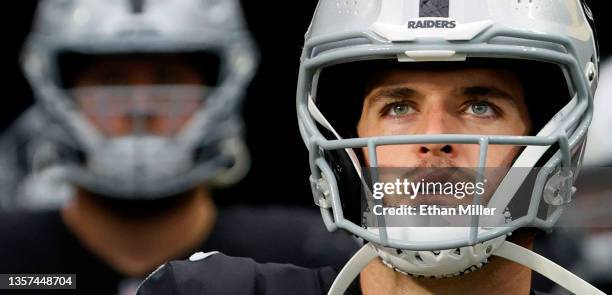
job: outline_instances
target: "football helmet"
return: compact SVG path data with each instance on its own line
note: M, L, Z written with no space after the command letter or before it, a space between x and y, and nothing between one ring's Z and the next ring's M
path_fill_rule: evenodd
M612 138L609 136L612 125L612 117L606 112L612 108L612 100L610 94L612 90L610 89L611 85L608 81L610 81L612 76L612 61L609 60L601 64L601 82L594 100L594 110L593 121L590 127L588 135L588 141L585 150L585 165L592 166L612 166Z
M559 267L545 268L550 261L506 240L506 236L522 227L552 228L575 191L573 183L580 169L587 131L592 118L593 96L597 86L599 58L590 10L579 0L546 1L448 0L435 1L415 0L354 0L348 1L320 0L305 38L297 86L297 118L302 138L308 149L314 202L318 205L328 230L343 229L370 242L344 267L329 293L338 295L373 257L380 257L384 264L404 274L436 278L459 275L478 269L492 255L502 256L528 266L574 292L595 292L593 287ZM458 64L500 64L519 68L530 76L522 81L532 86L526 88L526 98L536 130L528 136L466 134L408 135L357 137L354 130L361 108L361 102L352 91L366 81L361 77L382 67L452 66ZM490 208L498 208L498 214L487 220L475 214L464 226L444 227L385 226L385 219L377 216L372 223L367 215L372 209L369 171L377 168L377 147L391 145L430 144L435 143L479 145L480 155L476 168L478 175L485 176L487 152L492 145L520 146L522 150L486 205ZM526 208L518 213L508 209L521 194ZM366 147L370 162L367 167L360 152ZM529 193L518 191L525 185L529 186ZM337 106L333 102L342 102L342 113ZM480 204L480 197L474 197L474 205ZM531 183L528 175L536 173Z
M69 138L56 141L68 155L66 176L70 182L103 196L128 200L156 199L179 194L205 182L214 185L226 185L237 182L245 175L250 163L242 133L243 126L240 110L241 101L256 69L258 58L257 48L248 30L238 1L229 0L52 0L39 2L31 32L24 46L22 57L22 67L37 99L48 113L68 132ZM81 75L75 69L100 56L122 56L128 59L135 56L180 56L203 73L205 82L188 84L176 83L139 85L89 85L80 88L70 84L70 78ZM129 116L133 123L119 135L109 135L100 123L114 116ZM145 127L150 116L163 116L168 119L158 125L161 132L152 132ZM79 97L87 97L87 102L79 101Z

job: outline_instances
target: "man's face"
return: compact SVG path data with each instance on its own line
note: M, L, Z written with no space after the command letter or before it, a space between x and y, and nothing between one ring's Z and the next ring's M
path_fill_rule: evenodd
M517 74L512 71L478 68L460 70L436 71L395 70L382 73L369 83L357 129L358 137L402 135L469 134L486 135L528 135L532 128L522 86ZM480 153L479 144L449 144L443 143L378 146L377 151L378 167L396 168L379 170L379 179L388 182L399 180L453 183L474 182ZM473 195L456 199L437 193L429 193L428 198L421 197L413 199L389 194L384 203L389 206L424 204L438 204L451 206L473 203ZM522 148L506 145L489 145L485 167L510 167ZM502 178L507 172L507 168L488 168L483 175L486 179L483 204L487 203ZM364 148L363 153L366 164L370 165L368 150ZM436 169L449 167L463 169Z
M504 70L479 68L446 71L396 70L384 72L371 81L365 97L361 116L357 126L358 137L401 135L466 134L493 135L529 135L532 127L525 99L524 90L516 73ZM478 166L479 146L475 144L415 144L405 145L381 146L377 148L378 167L474 167ZM496 145L489 145L486 167L510 167L521 147ZM369 164L369 155L364 147L365 164Z
M80 72L72 84L75 89L86 89L87 91L76 92L75 97L78 106L85 116L99 129L107 136L114 137L136 133L160 135L170 135L177 132L191 117L202 103L202 94L200 86L205 84L203 75L186 61L178 57L163 56L165 57L143 57L139 58L113 57L101 57ZM185 89L173 86L178 85L190 85L196 87Z

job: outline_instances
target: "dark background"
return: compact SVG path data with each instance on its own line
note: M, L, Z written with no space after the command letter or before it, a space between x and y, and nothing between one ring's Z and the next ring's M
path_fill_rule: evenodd
M232 188L216 192L215 197L219 203L225 204L239 202L255 205L271 204L296 205L313 205L308 182L308 164L306 150L299 135L295 110L295 92L300 54L304 36L317 2L313 0L279 2L275 5L269 2L243 0L243 6L249 26L260 47L262 59L259 70L249 90L244 107L244 113L247 129L247 143L250 147L252 158L252 170L244 181ZM3 33L1 62L3 75L3 96L0 100L0 130L4 130L23 111L31 105L32 101L31 91L21 72L19 65L19 55L23 41L28 32L36 1L27 1L11 2L2 21ZM598 33L602 60L612 52L612 39L606 38L612 30L605 6L608 1L587 1L592 8Z

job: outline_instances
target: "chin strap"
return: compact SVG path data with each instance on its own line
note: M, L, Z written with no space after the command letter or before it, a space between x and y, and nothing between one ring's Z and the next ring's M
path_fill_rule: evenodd
M506 241L492 254L523 265L537 272L571 292L575 294L606 294L599 290L574 274L548 259L532 251L510 242Z
M523 265L541 274L574 294L584 294L595 295L604 293L564 268L544 257L532 251L510 242L504 241L492 254ZM368 263L378 256L375 248L370 242L361 248L346 264L336 278L327 295L343 295L346 290Z
M344 293L365 266L375 258L379 256L378 255L375 248L371 243L367 243L350 259L340 272L334 281L327 295L343 295Z

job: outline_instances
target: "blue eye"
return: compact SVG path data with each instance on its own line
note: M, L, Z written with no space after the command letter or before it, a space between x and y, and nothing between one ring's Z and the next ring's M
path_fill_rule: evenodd
M407 104L397 104L393 106L392 107L390 111L390 115L395 116L402 116L411 113L413 110L411 106Z
M488 111L489 107L488 105L481 103L477 103L479 104L474 104L471 106L472 112L474 112L476 114L484 114Z
M473 115L480 116L491 116L495 115L495 112L488 102L475 102L470 105L468 112L469 113Z

